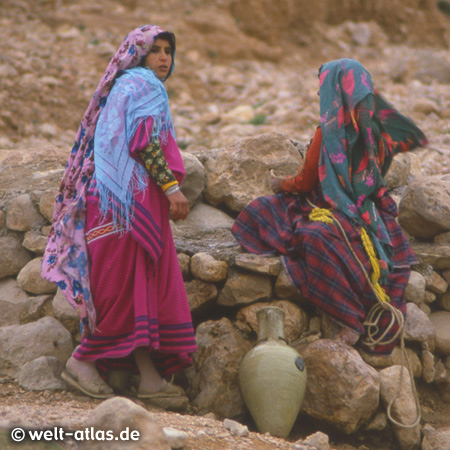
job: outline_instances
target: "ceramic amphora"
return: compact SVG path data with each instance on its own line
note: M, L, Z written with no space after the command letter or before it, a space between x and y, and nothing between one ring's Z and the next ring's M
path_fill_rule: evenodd
M239 377L240 388L246 405L249 410L259 432L264 433L268 432L275 437L287 438L296 420L303 400L306 386L306 368L303 360L297 351L288 345L284 337L284 311L277 307L264 307L257 311L258 325L258 340L254 346L245 356L240 366Z

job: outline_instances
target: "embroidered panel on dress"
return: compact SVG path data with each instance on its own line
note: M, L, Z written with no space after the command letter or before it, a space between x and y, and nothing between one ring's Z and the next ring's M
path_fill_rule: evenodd
M111 221L110 223L104 224L94 228L88 231L86 235L86 240L88 244L94 241L107 236L118 233L125 229L122 227L115 227Z

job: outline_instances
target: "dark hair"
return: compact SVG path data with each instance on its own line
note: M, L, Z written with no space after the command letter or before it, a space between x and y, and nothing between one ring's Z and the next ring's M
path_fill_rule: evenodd
M168 78L169 78L173 70L174 66L174 59L176 48L176 41L174 33L168 31L164 31L154 36L154 42L158 39L162 39L168 41L171 48L172 62L171 68L170 68L169 72L164 81ZM141 59L139 66L145 67L145 59L147 55L144 55Z
M323 64L319 67L318 72L318 76L320 79L320 75L323 67Z
M176 49L176 41L174 33L167 31L165 31L160 33L154 37L154 40L160 39L167 40L169 43L171 48L172 54L172 56L174 56Z

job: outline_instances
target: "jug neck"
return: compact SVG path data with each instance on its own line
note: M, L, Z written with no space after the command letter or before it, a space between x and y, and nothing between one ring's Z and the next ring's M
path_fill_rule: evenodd
M284 320L285 314L283 310L277 307L270 306L268 307L263 307L257 311L258 327L258 341L278 341L280 340L285 341L284 328Z

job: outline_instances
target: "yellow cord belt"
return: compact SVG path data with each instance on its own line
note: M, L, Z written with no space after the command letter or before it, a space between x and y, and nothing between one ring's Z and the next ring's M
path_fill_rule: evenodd
M388 296L378 282L380 275L380 265L375 253L375 249L369 236L365 229L361 227L361 236L362 242L370 261L372 268L372 273L370 278L371 284L376 293L378 299L384 302L391 302ZM319 221L330 224L335 223L339 226L347 243L353 252L353 250L341 225L330 210L316 207L315 206L309 216L310 221Z

